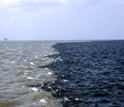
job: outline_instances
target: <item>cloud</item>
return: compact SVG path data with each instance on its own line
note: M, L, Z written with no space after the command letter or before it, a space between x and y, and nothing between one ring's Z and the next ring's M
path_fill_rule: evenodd
M124 5L124 0L120 0L120 5Z
M42 6L44 4L63 4L68 2L70 0L0 0L0 6L3 7L17 6L16 7L20 6L18 7L23 6L30 6L28 5L33 6L31 5L37 6L38 4Z
M0 8L4 8L6 10L10 12L18 12L16 11L21 12L39 12L45 14L49 14L59 11L63 11L61 10L63 6L64 8L64 5L68 3L69 0L0 0Z
M123 4L124 2L124 0L0 0L0 7L7 7L16 6L16 7L20 6L18 7L22 6L22 7L26 6L30 7L28 6L36 6L40 5L38 6L49 5L53 5L57 4L58 5L66 4L69 3L67 4L75 3L88 4L86 3L91 4L93 4L98 3L104 1L108 1L112 2L115 1L119 2Z
M53 7L62 6L63 5L64 6L68 4L74 4L72 5L79 4L83 4L92 3L96 3L102 0L0 0L0 7L5 8L11 9L12 8L32 8L30 7L34 8L35 6L35 8L40 7L47 7L45 8Z
M103 2L108 1L110 0L0 0L0 7L5 9L10 12L18 12L16 11L21 12L19 11L24 12L39 12L45 14L51 14L57 12L62 12L68 8L71 8L76 6L77 8L79 4L81 6L92 4L90 5L92 5ZM116 0L112 0L111 2L115 1L123 3L124 1L124 0L119 0L121 1Z
M0 7L7 7L13 5L18 5L20 2L20 0L0 0Z
M101 35L105 35L109 37L110 33L112 36L115 35L123 34L123 31L124 23L122 15L124 8L123 3L124 5L124 0L0 0L0 15L1 13L0 22L0 33L6 36L8 36L7 38L13 39L17 39L21 38L26 39L31 39L32 35L34 38L41 39L45 39L43 38L52 39L56 38L61 39L70 38L71 40L74 36L74 38L78 38L80 36L80 38L84 39L82 36L92 37L94 35L98 37ZM4 38L1 34L0 38ZM60 38L56 36L59 34ZM79 36L75 36L75 35L79 35Z

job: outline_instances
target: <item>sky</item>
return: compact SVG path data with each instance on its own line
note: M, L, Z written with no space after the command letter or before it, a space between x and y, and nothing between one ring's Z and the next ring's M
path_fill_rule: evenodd
M124 0L0 0L0 40L4 40L2 39L7 38L10 40L90 40L119 39L124 39Z

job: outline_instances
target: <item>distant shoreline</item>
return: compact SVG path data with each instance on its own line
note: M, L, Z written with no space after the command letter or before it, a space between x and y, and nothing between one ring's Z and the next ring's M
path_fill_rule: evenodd
M124 41L124 39L116 39L108 40L110 39L105 39L103 40L0 40L0 42L58 42L56 43L61 42L88 42L101 41Z

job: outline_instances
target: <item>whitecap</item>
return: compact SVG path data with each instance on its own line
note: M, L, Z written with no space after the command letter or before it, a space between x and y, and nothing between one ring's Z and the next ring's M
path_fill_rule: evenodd
M64 100L66 101L70 100L66 97L64 97Z
M32 62L29 63L32 65L34 65L34 63Z
M53 73L52 72L48 72L48 75L53 75Z
M27 77L27 79L33 80L35 78L31 77Z
M46 103L48 102L44 99L41 99L40 102L42 103Z
M75 98L76 101L79 101L79 98Z
M68 82L68 80L63 80L63 82Z
M14 61L10 62L13 64L16 62Z
M34 91L38 91L38 89L34 87L31 89Z

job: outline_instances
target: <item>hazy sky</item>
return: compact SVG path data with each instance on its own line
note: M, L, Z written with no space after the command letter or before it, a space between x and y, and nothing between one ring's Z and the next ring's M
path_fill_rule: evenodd
M71 40L102 39L124 39L124 0L0 0L0 40L2 40L6 37L10 40Z

